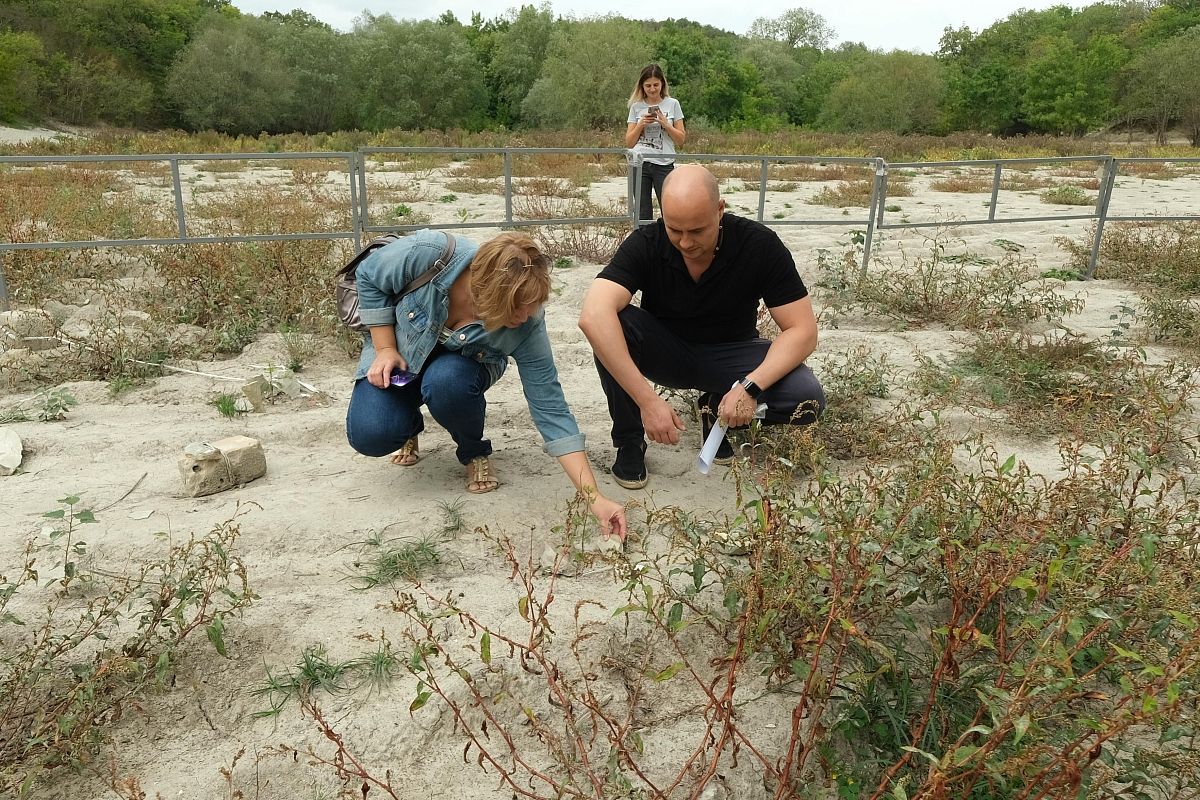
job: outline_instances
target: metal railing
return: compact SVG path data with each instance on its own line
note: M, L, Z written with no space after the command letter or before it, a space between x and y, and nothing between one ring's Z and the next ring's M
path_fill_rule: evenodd
M95 162L167 162L170 170L177 236L40 242L0 242L0 311L9 308L8 294L2 258L6 251L321 239L349 239L360 249L364 234L407 231L429 226L444 229L626 223L633 227L650 221L638 219L641 197L642 155L618 148L477 148L455 147L377 147L348 152L326 152L52 156L0 156L0 165L45 164ZM705 162L743 162L759 164L757 220L771 226L864 226L862 268L867 270L876 231L937 226L1080 220L1097 221L1085 278L1093 277L1106 221L1197 221L1200 215L1110 215L1109 210L1115 183L1123 163L1200 163L1200 158L1116 158L1108 155L961 161L888 163L881 158L702 154L676 154L676 161ZM249 161L328 159L345 160L351 230L268 234L220 235L190 235L179 168L181 162L244 160ZM503 161L504 217L497 220L473 220L456 223L372 224L366 162L380 155L498 155ZM513 158L560 153L578 156L617 156L628 160L627 191L628 215L598 216L544 219L513 217L514 178ZM797 163L861 166L873 172L866 218L826 219L764 219L771 167ZM986 218L914 222L887 222L888 176L898 170L974 168L992 166L991 198ZM1022 169L1033 165L1080 162L1097 164L1098 194L1089 213L1008 217L997 216L1003 169Z

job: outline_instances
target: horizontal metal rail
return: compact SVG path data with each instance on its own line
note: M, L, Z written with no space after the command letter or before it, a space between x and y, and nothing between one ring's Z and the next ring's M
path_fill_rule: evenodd
M0 242L0 311L9 306L2 256L8 251L180 245L351 238L358 249L364 234L411 231L422 228L459 229L490 227L512 228L559 225L639 225L650 221L636 219L641 198L642 155L622 148L508 147L363 147L355 151L274 153L211 153L118 155L0 156L0 165L148 162L165 162L169 168L178 236L161 237L35 242ZM1200 215L1112 215L1108 211L1116 178L1123 164L1173 164L1200 163L1200 157L1140 157L1120 158L1104 155L888 163L881 158L838 156L788 156L702 153L674 154L679 162L758 164L758 221L771 226L865 226L862 268L868 268L875 231L922 227L1088 220L1096 220L1096 228L1085 278L1093 276L1105 222L1168 222L1200 220ZM345 160L351 230L288 233L284 234L190 235L180 176L180 162L245 160L249 161ZM432 224L371 224L367 160L388 155L495 155L503 159L504 219ZM513 215L514 180L512 165L514 158L557 154L577 156L620 157L627 160L627 215L520 220ZM771 166L797 163L858 166L871 171L872 185L865 218L768 220L764 218ZM991 195L986 218L936 221L892 222L885 220L888 176L899 171L961 168L992 168ZM1091 213L1010 217L997 216L1003 169L1083 162L1097 164L1099 190Z

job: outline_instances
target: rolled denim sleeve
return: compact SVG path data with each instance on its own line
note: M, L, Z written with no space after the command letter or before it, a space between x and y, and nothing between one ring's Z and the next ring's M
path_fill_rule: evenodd
M530 320L528 333L512 353L517 365L522 386L533 421L544 441L544 450L554 458L585 450L585 437L580 431L576 420L569 408L559 381L544 318L544 311L539 311L536 317Z

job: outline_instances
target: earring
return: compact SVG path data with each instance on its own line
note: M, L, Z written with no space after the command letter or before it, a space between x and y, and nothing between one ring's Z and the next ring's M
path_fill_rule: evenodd
M718 233L718 238L716 243L714 247L714 253L719 251L723 237L723 226L719 224Z

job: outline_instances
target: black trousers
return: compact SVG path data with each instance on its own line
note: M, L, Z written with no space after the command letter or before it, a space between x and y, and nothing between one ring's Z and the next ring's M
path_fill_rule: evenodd
M660 385L676 389L694 389L715 394L718 401L732 386L761 364L771 343L764 339L712 344L690 343L678 337L640 307L629 305L618 314L632 359L646 378ZM805 365L801 365L762 392L758 401L768 405L764 423L769 424L808 424L815 421L824 409L826 402L824 392L814 373ZM639 407L597 359L596 365L612 419L612 440L615 447L640 442L645 438Z
M657 196L661 208L663 184L667 175L674 169L674 164L657 164L643 161L641 169L641 184L639 218L639 223L654 220L654 216L652 192Z

